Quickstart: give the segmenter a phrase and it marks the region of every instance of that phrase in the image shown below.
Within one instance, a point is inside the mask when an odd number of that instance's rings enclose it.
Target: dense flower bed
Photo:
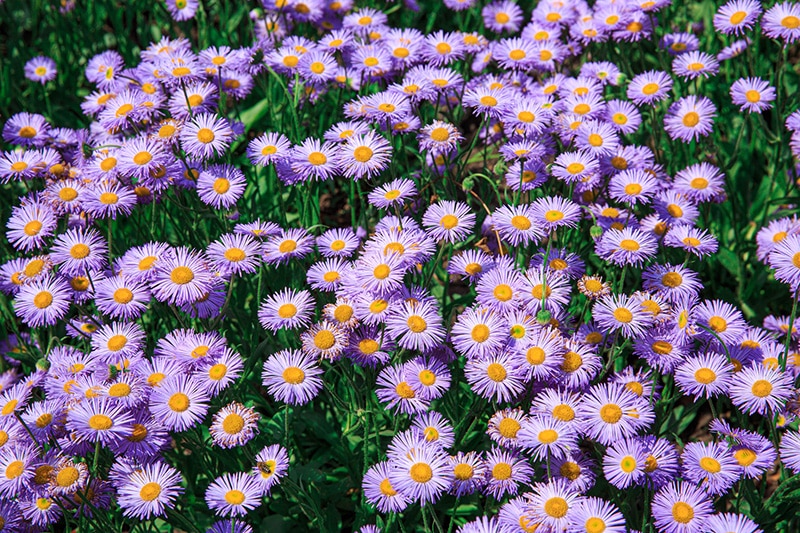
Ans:
[[[200,0],[169,0],[151,15],[154,28],[172,16],[172,32],[138,51],[103,49],[76,67],[61,49],[19,63],[38,108],[17,109],[3,122],[0,173],[7,231],[0,270],[3,340],[0,382],[0,529],[7,531],[77,530],[241,532],[288,529],[381,531],[746,533],[796,530],[799,479],[797,291],[800,287],[800,223],[796,217],[794,154],[800,151],[795,43],[800,39],[800,4],[734,0],[718,8],[711,3],[542,1],[535,5],[454,0],[356,6],[351,0],[268,0],[252,11]],[[61,92],[60,70],[81,68],[83,96]],[[51,17],[92,17],[67,0]],[[236,24],[253,31],[245,45],[233,45]]]

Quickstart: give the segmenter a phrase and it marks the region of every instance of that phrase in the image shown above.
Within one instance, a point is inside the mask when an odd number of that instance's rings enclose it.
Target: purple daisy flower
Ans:
[[[205,497],[206,504],[219,516],[244,516],[249,511],[261,505],[263,492],[256,477],[249,473],[241,472],[230,474],[224,474],[213,481],[206,490]]]
[[[755,412],[764,415],[771,415],[780,410],[783,406],[793,395],[793,378],[790,374],[777,369],[753,363],[752,365],[734,374],[730,384],[729,393],[732,403],[745,413]]]
[[[601,383],[592,387],[582,401],[580,408],[580,414],[584,421],[583,429],[587,437],[597,441],[605,445],[609,445],[623,438],[630,437],[642,429],[649,427],[655,419],[654,413],[648,399],[640,397],[620,384],[612,383]]]
[[[776,97],[776,91],[768,82],[757,77],[749,77],[737,80],[733,83],[730,89],[731,98],[734,104],[740,106],[741,111],[756,112],[761,112],[772,108],[772,103]]]
[[[774,5],[765,12],[761,22],[763,33],[769,37],[775,39],[781,39],[787,43],[791,43],[800,38],[800,6],[791,2],[782,2]]]
[[[723,354],[709,352],[701,355],[685,359],[675,371],[675,380],[682,392],[687,395],[692,395],[695,399],[715,397],[727,394],[733,374],[734,367]]]
[[[210,113],[202,113],[196,115],[181,128],[180,138],[182,147],[189,155],[199,159],[208,159],[224,154],[235,135],[227,120]]]
[[[690,442],[685,445],[681,458],[682,464],[682,476],[684,480],[695,484],[713,496],[719,496],[725,493],[740,479],[742,472],[741,467],[733,457],[732,453],[725,444],[719,443]]]
[[[165,515],[167,509],[172,509],[178,496],[183,492],[180,473],[172,467],[162,462],[158,461],[150,464],[145,464],[136,470],[130,473],[117,489],[118,497],[118,502],[126,517],[143,520]]]
[[[208,268],[206,259],[202,255],[187,248],[182,247],[175,250],[174,256],[164,257],[155,264],[155,272],[151,288],[156,299],[174,305],[178,305],[199,300],[211,289],[212,275]]]
[[[656,493],[652,501],[652,514],[657,528],[664,533],[695,533],[703,530],[708,519],[714,511],[712,503],[705,491],[687,482],[675,482],[663,488]]]
[[[388,460],[377,464],[370,467],[365,474],[362,481],[365,499],[377,508],[379,512],[385,513],[390,512],[399,512],[405,509],[409,503],[409,499],[402,493],[396,490],[389,479],[389,473],[390,469]]]
[[[716,108],[709,98],[690,95],[678,100],[671,104],[664,119],[664,127],[672,140],[680,140],[687,143],[710,134],[713,128],[713,121],[716,116]]]
[[[162,381],[153,391],[150,397],[149,404],[150,412],[170,430],[175,431],[183,431],[197,425],[206,415],[208,408],[208,397],[196,381],[185,376],[176,375]]]
[[[69,285],[63,278],[49,277],[28,282],[21,286],[14,299],[14,307],[16,315],[21,318],[23,322],[31,327],[39,327],[47,325],[54,325],[65,316],[70,306]]]
[[[759,2],[755,0],[731,0],[719,8],[714,16],[713,21],[714,27],[719,31],[728,35],[736,35],[741,34],[750,29],[757,23],[759,17],[762,12],[762,8]]]
[[[302,405],[311,401],[319,392],[322,388],[323,384],[321,377],[323,372],[318,363],[313,357],[298,350],[284,350],[269,357],[264,363],[262,375],[262,384],[266,387],[269,394],[279,401],[292,405]]]
[[[255,457],[256,464],[252,470],[253,475],[257,478],[262,494],[267,495],[275,485],[279,484],[281,479],[287,474],[289,465],[289,457],[286,449],[280,445],[274,444],[263,448]]]
[[[233,165],[219,164],[210,166],[199,174],[197,181],[197,192],[201,200],[208,205],[218,208],[232,208],[242,196],[246,187],[246,179],[244,173]]]
[[[40,83],[43,85],[56,78],[57,72],[55,60],[45,56],[38,56],[28,60],[25,64],[24,69],[25,77],[31,81]]]
[[[446,452],[435,446],[429,445],[416,448],[401,456],[390,458],[388,478],[392,486],[411,500],[420,502],[420,504],[435,503],[450,486],[452,481],[452,471],[449,467]]]

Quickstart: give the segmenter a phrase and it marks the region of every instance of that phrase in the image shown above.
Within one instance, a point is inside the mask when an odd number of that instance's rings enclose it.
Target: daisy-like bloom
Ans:
[[[317,247],[322,255],[329,258],[338,257],[346,258],[351,256],[358,248],[361,242],[355,232],[349,228],[332,228],[316,238]]]
[[[539,522],[545,527],[554,530],[564,530],[571,522],[577,506],[584,498],[572,490],[563,480],[551,480],[546,483],[537,483],[533,485],[533,489],[527,501],[534,521]]]
[[[506,495],[513,495],[517,494],[521,485],[529,484],[533,476],[533,471],[525,458],[516,452],[504,450],[500,448],[494,448],[485,455],[484,463],[486,471],[483,491],[498,500],[502,499]]]
[[[53,235],[57,224],[57,219],[54,212],[48,206],[36,203],[31,203],[25,205],[13,207],[11,215],[7,223],[8,230],[6,234],[7,239],[11,242],[15,249],[25,252],[41,248],[44,244],[46,238]]]
[[[468,452],[457,452],[457,454],[449,458],[449,465],[453,472],[452,483],[449,492],[457,497],[464,495],[471,494],[482,488],[485,483],[486,469],[486,464],[477,452],[472,451]]]
[[[143,283],[134,281],[130,278],[123,276],[112,276],[95,282],[95,303],[99,311],[114,319],[134,320],[142,315],[146,310],[151,297],[150,292]]]
[[[728,35],[739,35],[752,28],[756,23],[762,11],[761,4],[755,0],[731,0],[719,8],[714,16],[713,21],[714,27],[719,31]]]
[[[174,431],[183,431],[193,427],[205,417],[208,409],[208,396],[199,384],[194,380],[184,375],[176,375],[160,382],[159,386],[154,389],[150,396],[149,405],[150,412],[168,429]]]
[[[153,294],[157,300],[174,305],[178,305],[199,300],[210,290],[212,279],[212,275],[203,256],[187,248],[182,247],[175,250],[174,256],[165,257],[156,262],[152,288]]]
[[[54,60],[45,56],[38,56],[28,60],[25,64],[24,69],[25,77],[31,81],[40,83],[43,85],[56,78],[57,72],[56,64]]]
[[[496,33],[508,32],[512,34],[518,32],[524,17],[522,9],[515,3],[509,0],[497,0],[483,7],[481,14],[485,26],[490,30]]]
[[[174,254],[172,248],[166,243],[151,242],[144,245],[131,248],[120,258],[115,268],[117,273],[131,279],[133,281],[149,281],[155,276],[156,272],[155,265],[166,256]]]
[[[451,339],[456,350],[468,359],[478,356],[492,354],[505,344],[507,337],[505,329],[505,322],[501,315],[484,309],[473,307],[460,314],[451,331]]]
[[[422,223],[432,238],[452,243],[465,239],[473,232],[476,216],[465,203],[444,200],[433,204],[428,208],[423,216]]]
[[[351,279],[353,276],[353,264],[345,259],[336,257],[315,263],[308,268],[307,275],[308,284],[315,289],[328,292],[336,291],[342,284],[345,279]],[[397,268],[393,275],[402,279],[402,271]],[[395,259],[399,262],[399,257]]]
[[[258,481],[262,494],[268,494],[275,485],[279,484],[281,479],[285,476],[288,471],[289,463],[289,457],[286,449],[280,445],[274,444],[263,448],[255,457],[256,464],[252,470],[253,475]]]
[[[27,282],[20,287],[14,299],[15,314],[28,326],[35,327],[54,325],[65,316],[70,306],[69,285],[62,277],[48,277]]]
[[[796,473],[800,472],[800,432],[789,430],[782,435],[779,449],[781,461],[785,466],[793,472]]]
[[[580,408],[580,416],[584,419],[583,429],[587,437],[605,445],[609,445],[623,438],[632,436],[637,432],[650,426],[655,419],[653,411],[647,398],[641,398],[621,384],[613,383],[600,383],[590,388],[589,393],[583,398]]]
[[[324,181],[330,179],[339,172],[338,146],[333,143],[321,143],[316,139],[308,138],[301,144],[293,148],[290,153],[289,158],[291,169],[297,176],[302,176],[303,181],[317,180]],[[365,161],[370,162],[372,154]]]
[[[251,141],[248,145],[247,154],[251,162],[256,165],[266,166],[277,161],[288,157],[291,146],[290,141],[282,134],[278,132],[267,132]]]
[[[679,225],[670,229],[664,239],[664,245],[671,247],[680,248],[696,256],[701,257],[715,253],[718,248],[718,243],[715,237],[714,237],[705,230],[686,225]]]
[[[390,458],[388,478],[392,486],[412,501],[417,501],[423,505],[436,502],[447,489],[451,486],[453,473],[448,464],[447,456],[441,448],[429,445],[411,449],[405,454]]]
[[[283,350],[269,357],[264,363],[262,375],[262,384],[266,387],[269,394],[278,401],[293,405],[302,405],[312,401],[322,388],[323,384],[321,377],[324,372],[312,355],[307,355],[298,350]]]
[[[0,175],[3,183],[7,183],[13,180],[25,180],[34,178],[40,172],[42,160],[38,152],[34,150],[25,151],[5,152],[0,159]]]
[[[644,104],[651,105],[657,102],[668,98],[668,94],[672,88],[673,82],[670,75],[661,71],[650,71],[637,75],[632,79],[627,88],[627,95],[635,104],[642,105]]]
[[[284,230],[279,234],[268,239],[263,245],[264,259],[268,264],[277,264],[286,263],[295,258],[303,257],[312,252],[314,243],[313,237],[304,228],[291,228],[293,229]]]
[[[641,122],[641,114],[634,104],[623,100],[609,100],[606,110],[606,119],[612,127],[621,133],[626,134],[630,134],[637,131]]]
[[[67,429],[73,432],[80,441],[98,442],[105,446],[109,446],[131,434],[133,427],[133,418],[128,412],[128,408],[110,399],[103,398],[85,400],[72,407],[67,414]]]
[[[620,331],[625,338],[641,338],[653,324],[653,318],[642,306],[640,300],[634,296],[618,295],[609,295],[601,298],[595,303],[592,309],[592,316],[601,328],[608,331]]]
[[[338,325],[324,319],[322,322],[312,325],[308,330],[301,334],[302,348],[305,353],[329,360],[336,360],[347,346],[348,337],[346,330]]]
[[[198,195],[203,202],[217,208],[232,208],[241,197],[246,187],[246,179],[242,171],[230,165],[220,164],[211,166],[200,172],[196,186]]]
[[[581,294],[592,300],[608,295],[611,291],[610,283],[606,282],[599,276],[591,276],[583,275],[578,282],[578,289]]]
[[[517,365],[511,352],[503,351],[498,353],[491,353],[470,359],[465,366],[465,376],[473,391],[482,397],[500,402],[510,402],[522,392],[525,384],[524,380],[526,369]]]
[[[426,401],[434,400],[443,396],[450,386],[451,378],[449,370],[446,364],[433,356],[427,357],[422,356],[411,360],[405,363],[402,369],[404,379],[413,392],[422,399]]]
[[[800,286],[800,236],[792,234],[785,237],[775,245],[773,251],[769,253],[768,259],[768,263],[771,268],[775,269],[775,278],[789,285],[792,291],[796,291]]]
[[[520,430],[526,422],[528,418],[522,409],[516,408],[497,411],[490,419],[488,423],[487,433],[493,441],[503,447],[512,449],[520,447],[520,443],[518,439],[518,434]]]
[[[670,105],[664,119],[664,127],[672,140],[680,140],[687,143],[710,134],[713,128],[713,121],[716,116],[716,108],[709,98],[690,95],[678,100]]]
[[[258,314],[259,321],[264,329],[275,332],[282,328],[293,329],[299,327],[305,327],[310,324],[315,305],[312,295],[307,291],[295,291],[288,288],[269,296],[261,305]]]
[[[800,6],[794,3],[788,2],[776,4],[766,11],[761,21],[763,33],[769,37],[776,39],[781,39],[787,43],[791,43],[800,38]]]
[[[598,157],[609,156],[618,150],[619,142],[618,134],[612,126],[600,120],[586,120],[581,123],[577,130],[576,143],[579,148],[593,154]]]
[[[172,467],[160,461],[149,464],[145,464],[130,473],[118,488],[118,502],[125,516],[144,520],[159,516],[164,516],[167,509],[173,508],[176,499],[183,492],[180,473]]]
[[[682,462],[682,478],[704,489],[712,496],[718,496],[727,492],[740,478],[742,471],[741,467],[733,457],[732,453],[724,443],[716,443],[692,442],[686,444],[681,458]]]
[[[592,154],[586,151],[581,151],[577,152],[562,152],[556,159],[552,167],[552,172],[553,176],[569,184],[582,181],[594,175],[599,169],[599,164],[597,158]]]
[[[195,368],[192,378],[202,385],[209,394],[215,396],[232,383],[237,380],[241,373],[243,368],[243,362],[240,355],[226,347],[221,353],[205,357]]]
[[[95,186],[87,188],[84,198],[83,206],[89,214],[96,218],[105,218],[116,219],[117,215],[121,215],[125,216],[130,215],[137,202],[137,196],[133,188],[114,181],[104,181]]]
[[[742,312],[732,305],[720,300],[704,301],[694,308],[694,315],[697,325],[705,329],[697,333],[710,340],[715,336],[707,331],[711,330],[724,343],[735,344],[745,332],[747,325]]]
[[[612,228],[603,233],[602,237],[596,242],[596,253],[602,258],[618,266],[633,265],[638,266],[657,253],[658,246],[655,238],[650,234],[634,228],[626,227],[620,230]]]
[[[544,461],[553,458],[561,458],[569,455],[578,449],[578,441],[579,435],[572,424],[547,416],[536,415],[530,417],[525,420],[518,434],[518,444],[530,453],[534,459]]]
[[[218,516],[245,516],[248,511],[261,505],[261,499],[263,492],[256,477],[247,472],[238,472],[233,474],[224,474],[213,481],[206,491],[205,496],[206,503]]]
[[[685,195],[673,190],[666,190],[656,194],[653,206],[657,215],[663,219],[667,226],[680,225],[694,225],[699,216],[699,211],[693,200],[691,200]],[[700,181],[696,185],[701,186]],[[692,189],[693,193],[697,189]]]
[[[566,198],[546,196],[535,200],[530,210],[534,223],[540,227],[548,234],[561,227],[576,227],[581,217],[581,211],[578,205]]]
[[[421,56],[431,65],[438,66],[446,65],[463,58],[467,51],[458,33],[448,33],[440,30],[424,37],[420,47]]]
[[[426,411],[429,404],[428,400],[417,394],[407,381],[406,373],[403,367],[395,365],[384,368],[377,377],[376,386],[376,394],[380,402],[386,404],[385,409],[390,409],[397,413],[409,414],[416,413],[420,413]]]
[[[730,386],[734,370],[733,366],[724,355],[713,352],[708,352],[701,355],[684,359],[675,372],[675,379],[682,392],[687,395],[693,395],[695,399],[716,397],[727,394]]]
[[[542,230],[536,222],[535,214],[531,205],[527,204],[523,204],[516,206],[504,205],[498,208],[492,215],[492,221],[501,238],[507,241],[514,246],[522,245],[526,246],[532,241],[538,241],[544,237]]]
[[[180,135],[181,145],[188,155],[201,159],[209,159],[224,154],[235,135],[227,120],[210,113],[201,113],[196,115],[182,127]]]
[[[223,273],[229,275],[238,275],[255,272],[260,265],[261,251],[259,243],[253,238],[247,235],[232,233],[221,235],[218,240],[211,243],[207,249],[207,254],[213,265]]]
[[[448,449],[452,447],[455,441],[455,435],[454,430],[450,421],[440,414],[434,411],[430,411],[415,418],[412,423],[412,429],[417,429],[424,437],[426,441],[443,449]]]
[[[11,144],[23,146],[43,146],[48,138],[51,127],[43,115],[31,113],[23,112],[11,116],[5,123],[3,127],[2,134],[3,139],[7,142]],[[36,155],[36,152],[30,152],[30,155]]]
[[[85,275],[87,271],[101,269],[105,264],[105,257],[107,253],[107,246],[104,239],[98,232],[91,228],[87,230],[79,227],[74,228],[59,236],[53,245],[50,257],[54,262],[60,265],[60,270],[66,274],[74,276]]]
[[[252,439],[258,431],[258,422],[260,415],[253,410],[237,402],[232,402],[219,410],[212,418],[212,422],[209,428],[214,444],[223,448],[234,448],[244,445]]]
[[[750,39],[741,39],[722,49],[717,55],[718,61],[725,61],[739,56],[746,51],[750,44]]]
[[[433,122],[423,127],[417,135],[421,150],[427,150],[436,153],[448,153],[457,148],[459,144],[464,138],[458,128],[452,124],[439,120],[434,120]]]
[[[439,312],[434,303],[429,301],[419,302],[404,302],[402,306],[397,308],[386,320],[386,333],[396,340],[399,346],[403,348],[425,352],[444,340],[445,332]]]
[[[667,533],[692,533],[704,530],[708,519],[714,511],[712,503],[707,494],[704,490],[688,482],[674,482],[658,491],[654,496],[652,502],[652,515],[658,530]]]
[[[718,168],[708,163],[701,163],[687,167],[676,174],[674,181],[673,188],[676,192],[684,195],[694,201],[699,203],[708,201],[712,201],[724,194],[725,178]]]
[[[716,58],[709,54],[698,51],[692,51],[678,56],[673,62],[673,72],[678,76],[688,80],[697,78],[701,76],[705,78],[715,75],[719,69],[719,64]]]
[[[465,276],[472,281],[479,279],[481,275],[493,269],[495,265],[491,256],[481,250],[473,249],[455,255],[450,261],[448,265],[448,273]]]
[[[793,377],[788,373],[776,368],[765,367],[754,363],[749,367],[734,374],[730,384],[729,393],[732,403],[745,413],[757,413],[763,415],[771,415],[780,410],[793,394],[792,386]]]
[[[34,480],[35,472],[35,466],[34,462],[37,458],[37,454],[31,445],[20,445],[18,446],[4,446],[0,452],[0,495],[6,498],[12,498],[28,488]]]
[[[365,499],[377,508],[379,512],[383,513],[392,512],[399,512],[405,509],[409,505],[409,500],[405,494],[398,491],[393,485],[389,479],[389,473],[390,469],[388,460],[376,464],[370,467],[365,474],[362,483]]]
[[[572,513],[571,522],[576,532],[585,533],[594,533],[598,532],[609,533],[625,533],[627,530],[625,523],[625,518],[615,504],[596,497],[585,497],[576,504]]]
[[[698,50],[699,48],[699,39],[691,33],[671,33],[666,35],[661,39],[660,46],[668,50],[671,55],[678,55]]]
[[[721,513],[710,516],[704,524],[705,530],[709,533],[762,533],[763,531],[755,522],[743,514],[727,513]]]
[[[648,454],[645,445],[638,439],[624,439],[613,444],[607,449],[603,458],[603,473],[607,480],[618,489],[626,489],[631,486],[640,485],[645,476]]]
[[[345,177],[356,180],[375,177],[386,168],[391,158],[392,150],[391,146],[385,138],[371,130],[367,134],[350,137],[341,145],[338,154],[338,166]]]
[[[734,104],[740,106],[741,111],[756,112],[761,112],[772,108],[772,103],[776,97],[776,91],[768,82],[760,78],[753,77],[739,79],[733,83],[730,89],[731,98]]]
[[[609,190],[609,194],[613,199],[631,204],[649,204],[652,198],[659,189],[659,184],[652,174],[643,170],[635,169],[627,169],[612,176],[610,181]]]
[[[408,179],[395,179],[386,184],[379,186],[368,195],[368,200],[370,204],[380,209],[386,209],[403,204],[417,195],[416,187],[413,181]]]
[[[126,141],[115,156],[118,160],[116,167],[121,175],[139,179],[145,179],[157,172],[169,162],[165,145],[156,140],[142,136]]]

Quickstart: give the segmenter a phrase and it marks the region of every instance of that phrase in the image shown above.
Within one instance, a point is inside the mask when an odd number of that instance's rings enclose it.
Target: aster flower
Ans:
[[[605,533],[626,533],[625,517],[616,506],[612,503],[596,497],[587,497],[577,503],[572,514],[571,522],[579,527],[576,531],[586,532],[601,531]]]
[[[46,325],[54,325],[65,316],[70,306],[69,292],[69,285],[63,278],[47,277],[28,282],[21,286],[14,299],[15,314],[21,318],[23,322],[31,327],[40,327]]]
[[[365,474],[362,483],[365,499],[370,503],[376,506],[379,512],[385,513],[390,512],[399,512],[405,509],[409,503],[409,499],[402,493],[397,491],[389,479],[389,472],[390,468],[388,462],[382,462],[371,466]]]
[[[624,337],[633,338],[642,337],[653,324],[652,318],[642,307],[640,302],[634,296],[616,295],[609,295],[601,298],[595,303],[592,309],[592,315],[600,327],[608,331],[620,331]]]
[[[182,247],[175,250],[174,256],[165,257],[155,263],[155,273],[152,288],[153,294],[157,300],[177,305],[198,300],[207,293],[211,285],[212,277],[203,256],[186,248]]]
[[[258,422],[260,415],[253,410],[237,402],[232,402],[222,408],[213,416],[209,431],[215,444],[223,448],[233,448],[244,445],[252,439],[258,431]]]
[[[725,444],[716,443],[690,442],[686,444],[681,458],[683,463],[682,476],[685,480],[691,482],[704,489],[712,496],[717,496],[725,493],[739,480],[741,473],[741,468],[735,460]]]
[[[698,51],[692,51],[679,55],[673,62],[673,71],[676,75],[685,79],[694,79],[701,76],[705,78],[715,75],[719,69],[719,64],[716,58],[709,54]]]
[[[275,332],[283,327],[292,329],[309,325],[315,302],[308,291],[294,291],[290,289],[285,289],[268,297],[262,304],[259,309],[258,317],[261,324],[267,330]]]
[[[394,488],[404,494],[413,501],[418,501],[423,505],[436,502],[444,491],[450,487],[452,478],[452,472],[448,466],[447,457],[442,450],[434,446],[416,448],[411,450],[405,455],[390,459],[388,478]]]
[[[204,418],[208,409],[208,397],[197,382],[185,376],[176,375],[160,382],[159,386],[151,393],[149,404],[150,412],[169,429],[175,431],[183,431],[194,426]]]
[[[659,71],[648,71],[634,77],[629,84],[627,90],[627,96],[636,104],[651,104],[666,99],[673,83],[671,77],[667,73]]]
[[[588,178],[600,169],[596,156],[583,150],[578,152],[562,152],[556,159],[552,167],[553,176],[567,183],[575,183]]]
[[[510,0],[499,0],[485,6],[480,13],[487,28],[496,33],[501,33],[506,31],[510,33],[514,33],[518,31],[523,20],[523,10]]]
[[[654,237],[637,229],[629,228],[620,229],[610,229],[606,231],[596,245],[596,252],[602,258],[612,263],[620,266],[631,265],[640,265],[647,259],[655,254],[657,250],[657,244]]]
[[[792,395],[792,386],[793,380],[792,376],[778,369],[766,367],[762,365],[753,364],[737,373],[732,378],[729,390],[731,401],[741,410],[746,413],[756,412],[763,415],[772,414],[779,410]]]
[[[125,142],[120,149],[117,156],[118,162],[117,168],[121,174],[132,178],[145,179],[153,173],[157,171],[168,163],[168,158],[166,150],[163,144],[155,140],[140,136]]]
[[[54,262],[60,265],[62,272],[72,275],[82,275],[91,270],[101,269],[104,265],[107,248],[105,241],[95,229],[74,228],[59,236],[54,243],[50,257]]]
[[[301,405],[309,402],[317,395],[322,388],[322,381],[320,377],[324,372],[312,357],[304,354],[298,350],[284,350],[269,357],[264,363],[264,368],[262,374],[262,383],[276,400],[294,405]]]
[[[256,463],[252,471],[257,480],[263,494],[267,495],[275,485],[279,484],[281,479],[287,474],[289,465],[289,457],[285,448],[277,444],[263,447],[263,449],[255,456]]]
[[[506,495],[514,495],[518,493],[520,486],[530,483],[533,476],[533,470],[524,458],[516,452],[504,450],[500,448],[494,448],[486,454],[484,461],[486,471],[483,491],[498,500],[502,499]]]
[[[579,435],[576,431],[575,426],[566,422],[546,416],[537,415],[527,418],[518,434],[519,445],[527,450],[535,460],[549,460],[553,458],[561,458],[569,455],[578,449],[578,441]]]
[[[31,81],[40,83],[43,85],[56,78],[57,72],[56,64],[54,60],[45,56],[38,56],[28,60],[25,64],[24,69],[25,77]]]
[[[716,239],[705,230],[700,229],[685,225],[679,225],[670,229],[664,239],[664,245],[672,247],[681,248],[694,255],[701,257],[715,253],[718,248],[718,243]]]
[[[434,304],[427,302],[418,303],[406,302],[387,318],[386,327],[386,333],[396,339],[399,346],[403,348],[424,351],[431,349],[435,344],[444,340],[444,330],[442,326],[442,320]]]
[[[664,127],[672,140],[681,140],[687,143],[693,140],[697,140],[702,136],[706,136],[710,134],[713,128],[713,121],[716,116],[716,109],[714,105],[708,98],[689,95],[678,100],[671,104],[664,119]]]
[[[739,106],[742,111],[757,112],[761,112],[772,108],[772,103],[776,97],[775,89],[767,81],[757,78],[743,78],[735,81],[730,88],[730,92],[733,103]]]
[[[91,442],[99,442],[105,446],[109,446],[131,434],[133,419],[125,407],[109,399],[93,399],[83,401],[70,409],[67,416],[67,429],[72,430],[79,440],[83,440]]]
[[[385,138],[373,132],[348,138],[341,146],[338,152],[338,166],[345,177],[358,180],[366,177],[370,178],[377,175],[387,167],[391,157],[392,151],[391,146]]]
[[[388,366],[381,371],[377,378],[376,387],[376,394],[380,402],[386,404],[385,408],[400,413],[408,414],[424,412],[427,408],[429,402],[425,399],[417,394],[411,387],[408,382],[403,368],[399,366]]]
[[[146,311],[151,298],[150,292],[144,284],[123,276],[113,276],[95,282],[95,303],[99,311],[114,319],[132,320],[138,318]]]
[[[675,372],[675,380],[682,392],[687,395],[692,395],[697,399],[701,397],[708,398],[727,394],[729,389],[734,368],[725,356],[714,352],[709,352],[701,355],[684,359]]]
[[[774,5],[765,12],[761,22],[763,33],[769,37],[775,39],[782,39],[786,44],[791,43],[800,38],[800,6],[790,2],[782,2]]]
[[[736,35],[741,34],[750,29],[755,25],[759,17],[762,12],[762,8],[759,2],[752,0],[731,0],[719,8],[714,16],[713,23],[715,28],[721,32],[730,35]]]
[[[288,262],[295,258],[302,257],[312,252],[314,241],[313,237],[304,228],[291,228],[293,229],[284,230],[278,234],[269,238],[263,245],[264,260],[269,264],[279,264]]]
[[[602,383],[592,387],[582,401],[580,409],[581,416],[585,421],[583,427],[586,436],[608,446],[622,438],[633,436],[638,431],[648,427],[654,420],[654,414],[647,398],[641,398],[620,384]]]
[[[282,134],[278,132],[267,132],[252,140],[248,145],[247,153],[250,160],[254,165],[266,166],[288,157],[291,146],[290,141]]]
[[[2,132],[3,139],[8,143],[23,146],[40,146],[44,145],[50,130],[50,126],[46,119],[43,115],[25,112],[12,115],[5,123]],[[32,151],[29,155],[36,155]]]
[[[261,505],[261,499],[262,491],[255,476],[244,472],[239,472],[232,474],[225,474],[215,479],[207,489],[205,495],[206,504],[220,516],[244,516],[248,511]]]
[[[348,337],[346,330],[338,325],[323,319],[323,321],[313,325],[305,332],[301,334],[301,339],[303,346],[303,351],[307,354],[311,354],[317,357],[333,360],[337,359],[347,346]]]
[[[158,516],[164,516],[167,509],[173,508],[176,499],[183,491],[179,472],[167,464],[158,461],[151,464],[145,464],[140,468],[130,473],[118,489],[118,500],[125,516],[141,519],[147,519]]]
[[[7,223],[8,230],[6,234],[7,239],[11,242],[15,249],[26,252],[42,248],[46,239],[54,234],[57,223],[57,219],[53,210],[44,205],[32,203],[25,205],[12,207],[11,216]]]
[[[687,482],[675,482],[659,490],[653,498],[651,511],[657,528],[666,533],[691,533],[701,530],[705,525],[707,520],[713,513],[712,503],[703,489],[698,488]]]
[[[426,211],[422,220],[423,226],[428,230],[431,237],[437,240],[443,240],[452,243],[465,239],[472,232],[476,218],[467,205],[459,202],[443,201],[431,205]]]
[[[470,359],[465,366],[465,376],[473,391],[477,394],[485,398],[501,402],[510,402],[524,390],[525,369],[517,365],[510,352],[503,351],[498,353],[490,353]]]
[[[511,245],[516,246],[521,245],[526,246],[532,241],[537,241],[544,237],[542,230],[535,221],[535,215],[531,205],[525,204],[515,206],[503,205],[492,214],[492,220],[495,227],[503,239],[508,241]]]
[[[558,529],[564,529],[571,521],[576,510],[576,506],[582,501],[582,497],[568,488],[567,484],[559,480],[552,480],[546,483],[538,483],[533,486],[533,490],[528,502],[534,520],[549,528]]]
[[[449,388],[451,381],[450,373],[445,363],[433,356],[427,357],[422,356],[411,360],[405,363],[402,368],[402,373],[405,380],[415,395],[426,401],[430,401],[439,398],[445,394]]]

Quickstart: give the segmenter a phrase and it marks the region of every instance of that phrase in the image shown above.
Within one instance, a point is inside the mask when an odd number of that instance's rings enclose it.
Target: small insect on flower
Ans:
[[[277,444],[263,448],[255,457],[256,464],[251,471],[258,481],[262,494],[268,494],[273,487],[278,484],[288,471],[289,463],[289,457],[285,448]]]

